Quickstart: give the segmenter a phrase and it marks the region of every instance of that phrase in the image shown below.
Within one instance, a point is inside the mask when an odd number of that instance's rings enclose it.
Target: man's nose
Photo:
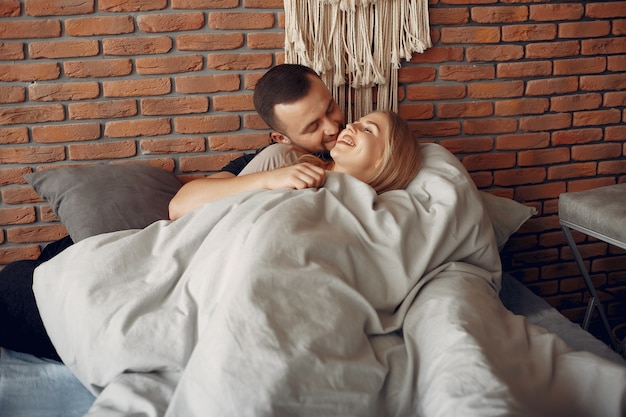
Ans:
[[[327,135],[332,136],[330,135],[335,135],[339,132],[340,128],[339,123],[338,123],[334,121],[329,118],[325,118],[323,122],[324,124],[324,133]]]

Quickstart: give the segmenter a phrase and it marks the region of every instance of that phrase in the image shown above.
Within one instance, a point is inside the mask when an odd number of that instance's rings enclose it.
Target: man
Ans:
[[[324,153],[333,148],[344,121],[343,115],[323,82],[313,70],[300,65],[285,64],[273,68],[260,79],[255,88],[254,98],[255,106],[261,117],[274,131],[271,136],[273,142],[289,144],[311,153]],[[18,261],[6,266],[1,272],[4,291],[0,291],[0,317],[19,317],[23,326],[0,326],[0,337],[5,348],[26,352],[61,361],[48,337],[38,312],[31,286],[34,269],[74,243],[68,236],[46,246],[38,260]],[[199,206],[220,196],[220,189],[243,191],[262,188],[306,188],[302,183],[310,184],[316,174],[300,170],[290,170],[288,175],[282,175],[280,170],[236,177],[255,155],[246,155],[231,162],[218,173],[206,178],[192,181],[183,186],[170,203],[170,217],[174,219]]]
[[[274,143],[289,144],[311,153],[326,153],[334,147],[338,134],[344,124],[344,116],[326,86],[317,74],[310,68],[295,64],[283,64],[270,69],[258,82],[254,91],[254,102],[256,110],[264,121],[274,130],[271,134],[271,138]],[[269,171],[241,176],[237,176],[255,155],[245,155],[233,161],[217,173],[207,177],[189,182],[182,187],[170,202],[169,211],[170,218],[174,220],[203,204],[229,194],[263,188],[267,189],[290,188],[299,189],[307,187],[317,180],[317,174],[306,169],[294,169],[287,171]]]

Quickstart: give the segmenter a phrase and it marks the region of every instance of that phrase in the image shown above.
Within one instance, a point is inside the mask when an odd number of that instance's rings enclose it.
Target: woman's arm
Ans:
[[[190,181],[181,187],[169,204],[169,213],[170,219],[175,220],[190,211],[206,203],[241,192],[262,189],[278,189],[283,188],[300,189],[321,187],[325,180],[325,170],[309,163],[302,163],[288,166],[268,171],[253,173],[246,175],[236,176],[228,172],[220,172],[207,177]]]

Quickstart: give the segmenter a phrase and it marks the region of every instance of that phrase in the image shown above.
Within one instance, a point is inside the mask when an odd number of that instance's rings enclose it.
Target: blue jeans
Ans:
[[[0,355],[0,416],[29,417],[75,417],[84,416],[93,403],[95,398],[70,371],[66,366],[58,362],[38,358],[28,354],[15,352],[2,348]]]

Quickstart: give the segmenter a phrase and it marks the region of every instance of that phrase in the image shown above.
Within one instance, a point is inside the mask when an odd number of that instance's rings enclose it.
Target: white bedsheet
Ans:
[[[144,415],[149,416],[372,416],[625,415],[626,369],[589,354],[572,352],[563,342],[506,310],[499,301],[500,265],[493,231],[471,180],[456,158],[439,145],[424,145],[425,165],[408,189],[378,196],[367,186],[348,176],[332,173],[321,190],[249,192],[206,205],[174,222],[160,221],[141,231],[127,231],[92,237],[74,245],[36,270],[34,288],[44,323],[62,359],[97,398],[88,416]]]

